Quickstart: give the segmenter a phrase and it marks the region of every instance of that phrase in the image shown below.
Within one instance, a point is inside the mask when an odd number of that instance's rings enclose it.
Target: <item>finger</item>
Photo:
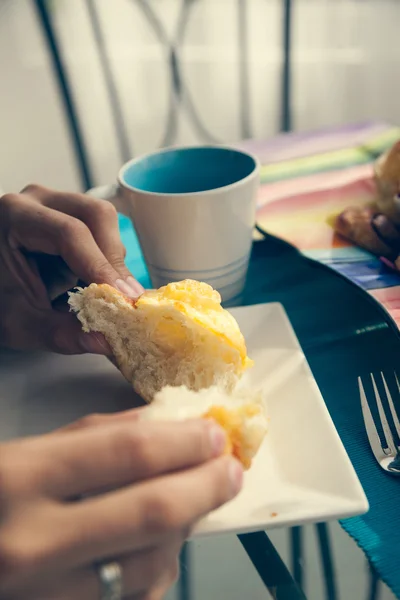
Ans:
[[[12,328],[12,338],[13,346],[22,349],[43,349],[68,355],[88,353],[104,355],[111,355],[111,350],[103,335],[96,333],[83,333],[80,323],[73,314],[49,309],[40,310],[26,305],[23,310],[19,310],[19,315],[15,310],[15,316],[11,319],[16,323]]]
[[[78,431],[51,441],[42,447],[43,457],[38,457],[43,484],[50,495],[60,498],[67,498],[122,486],[177,470],[189,468],[202,463],[222,453],[225,445],[225,434],[214,422],[201,419],[195,421],[162,423],[156,422],[144,422],[133,419]]]
[[[22,195],[9,205],[10,219],[10,238],[13,245],[29,251],[61,256],[71,271],[79,278],[88,283],[107,283],[119,288],[122,292],[135,298],[138,294],[125,282],[121,280],[120,275],[112,266],[98,246],[88,227],[81,221],[57,211],[48,208],[40,204],[35,204],[35,210],[32,210],[32,203]]]
[[[104,200],[81,194],[72,194],[57,192],[44,188],[40,188],[40,198],[43,205],[80,220],[87,225],[99,247],[110,264],[125,282],[131,286],[135,295],[140,295],[145,289],[134,279],[125,264],[126,251],[121,241],[119,230],[118,214],[112,203]]]
[[[373,228],[379,237],[385,244],[391,248],[396,255],[400,252],[400,232],[390,220],[383,214],[378,214],[380,215],[375,215],[372,221]]]
[[[73,194],[54,192],[47,190],[42,203],[49,208],[53,209],[83,221],[89,228],[99,246],[110,262],[121,268],[125,268],[124,261],[125,250],[119,235],[118,216],[116,209],[110,202],[88,196],[81,194]]]
[[[69,355],[90,353],[107,356],[112,354],[110,346],[103,335],[95,332],[87,333],[82,331],[81,325],[73,314],[54,310],[49,315],[46,324],[47,333],[46,338],[46,348],[57,353]],[[43,327],[42,331],[46,330]]]
[[[178,561],[178,556],[183,542],[183,538],[177,537],[168,544],[163,546],[149,549],[120,557],[116,561],[121,568],[122,574],[123,597],[134,597],[151,598],[161,591],[165,592],[177,578],[179,570]],[[59,600],[96,600],[102,596],[102,588],[100,580],[99,567],[94,565],[71,572],[65,581],[59,580],[54,583],[54,591],[48,591],[45,595],[49,600],[53,598]]]
[[[98,427],[103,427],[111,424],[126,423],[133,421],[137,421],[140,417],[143,409],[141,407],[132,409],[111,414],[92,414],[85,417],[52,432],[48,435],[57,435],[60,433],[81,431]]]
[[[103,558],[157,545],[175,532],[189,528],[201,518],[230,500],[236,495],[242,486],[243,470],[240,464],[232,457],[221,457],[189,470],[147,481],[141,484],[71,505],[68,516],[69,528],[69,539],[64,560],[75,560],[81,562]]]
[[[375,254],[390,257],[392,254],[392,250],[377,234],[372,224],[372,221],[376,213],[371,207],[364,208],[349,208],[342,212],[337,218],[335,224],[335,230],[341,235],[360,247],[364,248]]]
[[[132,280],[132,285],[137,295],[140,295],[144,291],[142,287],[139,283],[135,281],[125,264],[125,258],[126,252],[121,240],[119,230],[118,214],[115,208],[110,202],[79,194],[70,194],[49,192],[44,200],[44,204],[50,208],[54,209],[81,220],[87,225],[102,252],[112,266],[120,275],[122,279],[128,281]]]
[[[47,308],[37,307],[27,304],[26,299],[19,297],[17,292],[12,306],[7,307],[3,306],[5,319],[0,319],[1,344],[7,347],[22,350],[49,350],[62,354],[78,354],[89,353],[110,356],[111,349],[103,335],[96,333],[83,333],[79,322],[73,314],[52,310],[51,305]]]

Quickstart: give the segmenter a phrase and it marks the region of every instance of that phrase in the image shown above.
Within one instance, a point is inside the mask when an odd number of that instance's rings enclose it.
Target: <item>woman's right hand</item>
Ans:
[[[123,570],[124,597],[139,600],[160,600],[177,577],[179,552],[193,525],[202,517],[234,497],[242,486],[242,467],[232,457],[222,456],[225,440],[224,432],[210,421],[202,420],[179,423],[158,423],[138,420],[138,410],[111,416],[91,416],[47,435],[8,442],[0,445],[0,597],[11,600],[97,600],[100,596],[100,586],[95,564],[118,560]]]

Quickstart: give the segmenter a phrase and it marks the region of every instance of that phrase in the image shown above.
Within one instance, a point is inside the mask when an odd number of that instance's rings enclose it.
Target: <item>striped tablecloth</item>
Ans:
[[[371,201],[376,193],[373,178],[373,164],[377,157],[400,138],[400,127],[373,122],[306,133],[285,134],[266,141],[249,140],[241,143],[240,147],[257,155],[261,162],[261,185],[258,201],[258,224],[265,230],[290,242],[307,255],[328,265],[350,278],[376,298],[400,326],[400,274],[392,270],[371,254],[346,242],[335,234],[330,224],[332,217],[348,206],[364,204]]]

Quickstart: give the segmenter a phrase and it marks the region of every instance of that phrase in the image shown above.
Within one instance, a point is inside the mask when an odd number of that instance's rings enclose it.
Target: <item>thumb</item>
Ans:
[[[89,333],[83,332],[80,323],[74,314],[70,313],[64,313],[53,310],[46,318],[45,332],[45,338],[44,343],[46,348],[57,353],[69,355],[91,353],[89,354],[111,355],[112,353],[109,345],[102,334],[93,332]]]

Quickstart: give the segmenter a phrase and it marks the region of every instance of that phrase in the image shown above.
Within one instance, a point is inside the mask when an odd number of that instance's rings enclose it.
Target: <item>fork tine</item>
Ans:
[[[358,382],[363,416],[367,434],[370,444],[372,450],[379,463],[379,458],[382,452],[382,447],[379,435],[377,430],[375,424],[366,396],[363,385],[361,377],[358,377]]]
[[[390,409],[395,427],[397,434],[400,439],[400,424],[394,404],[383,373],[381,371],[381,375],[385,390],[387,396]],[[395,373],[396,382],[397,380],[397,385],[399,385],[398,383],[396,374]]]
[[[371,378],[374,390],[375,396],[382,427],[385,436],[387,447],[392,454],[397,454],[397,449],[395,445],[386,416],[379,393],[376,384],[373,374],[371,372]]]

